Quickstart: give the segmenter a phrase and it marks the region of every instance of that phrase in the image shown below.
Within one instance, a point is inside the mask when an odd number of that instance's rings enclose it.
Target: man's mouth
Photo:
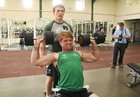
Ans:
[[[62,15],[58,15],[58,17],[62,17]]]

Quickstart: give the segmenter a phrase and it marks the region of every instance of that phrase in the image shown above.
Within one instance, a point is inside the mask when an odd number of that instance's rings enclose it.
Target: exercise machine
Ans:
[[[140,77],[140,65],[133,63],[128,63],[127,65],[130,69],[130,71],[128,75],[128,76],[131,75],[132,77],[132,81],[126,85],[129,87],[132,87],[138,85],[140,82],[140,81],[137,80],[138,77]]]

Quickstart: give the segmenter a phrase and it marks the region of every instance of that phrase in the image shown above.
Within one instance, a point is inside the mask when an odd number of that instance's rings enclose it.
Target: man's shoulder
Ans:
[[[127,35],[131,35],[131,33],[127,27],[125,30],[125,32]]]
[[[69,26],[72,26],[66,21],[63,22]]]
[[[128,32],[130,32],[128,28],[124,29]]]
[[[55,22],[54,20],[52,21],[45,26],[45,30],[47,30],[51,31],[51,29],[53,25]]]

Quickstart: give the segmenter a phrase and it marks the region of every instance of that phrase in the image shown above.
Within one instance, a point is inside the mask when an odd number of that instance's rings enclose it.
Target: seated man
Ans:
[[[61,90],[54,95],[61,95],[58,97],[98,97],[97,95],[91,92],[88,92],[87,89],[83,88],[84,84],[83,69],[82,61],[83,62],[91,63],[96,61],[99,59],[98,54],[96,50],[96,44],[94,40],[91,40],[92,48],[92,49],[91,53],[85,53],[81,51],[74,51],[73,38],[73,34],[72,36],[71,32],[61,32],[59,35],[59,42],[62,48],[62,51],[57,53],[51,53],[47,55],[40,57],[39,56],[39,45],[45,40],[42,38],[38,38],[35,44],[34,45],[34,49],[32,50],[31,59],[31,63],[35,65],[36,66],[45,66],[48,64],[52,64],[55,66],[57,66],[60,73],[60,79],[57,84],[56,87],[57,88]]]

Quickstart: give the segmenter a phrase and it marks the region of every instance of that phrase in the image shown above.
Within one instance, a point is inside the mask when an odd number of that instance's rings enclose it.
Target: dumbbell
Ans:
[[[34,45],[33,33],[25,33],[24,36],[24,41],[26,46],[30,46]]]
[[[78,43],[81,44],[79,45],[83,47],[84,46],[89,46],[90,42],[90,35],[88,34],[84,35],[79,35],[78,38]],[[25,45],[28,46],[33,46],[34,44],[34,42],[33,33],[25,33],[24,37]],[[96,34],[95,32],[93,36],[97,44],[104,43],[105,41],[105,37],[106,37],[104,33],[102,32],[97,32]],[[53,44],[54,42],[54,33],[51,31],[46,31],[48,32],[44,33],[44,35],[43,35],[45,39],[47,45],[48,44]]]
[[[90,44],[90,35],[88,34],[84,34],[86,35],[79,35],[78,38],[78,43],[81,44],[79,45],[83,47],[84,46],[89,46]],[[94,33],[93,35],[94,41],[95,39],[96,44],[104,43],[105,41],[105,39],[106,35],[102,32],[96,32],[98,33]]]
[[[25,45],[28,46],[33,46],[34,44],[34,40],[33,35],[34,37],[33,33],[25,33],[24,37]],[[54,42],[54,33],[51,31],[46,31],[48,32],[44,33],[44,35],[43,35],[47,45],[55,43]]]

